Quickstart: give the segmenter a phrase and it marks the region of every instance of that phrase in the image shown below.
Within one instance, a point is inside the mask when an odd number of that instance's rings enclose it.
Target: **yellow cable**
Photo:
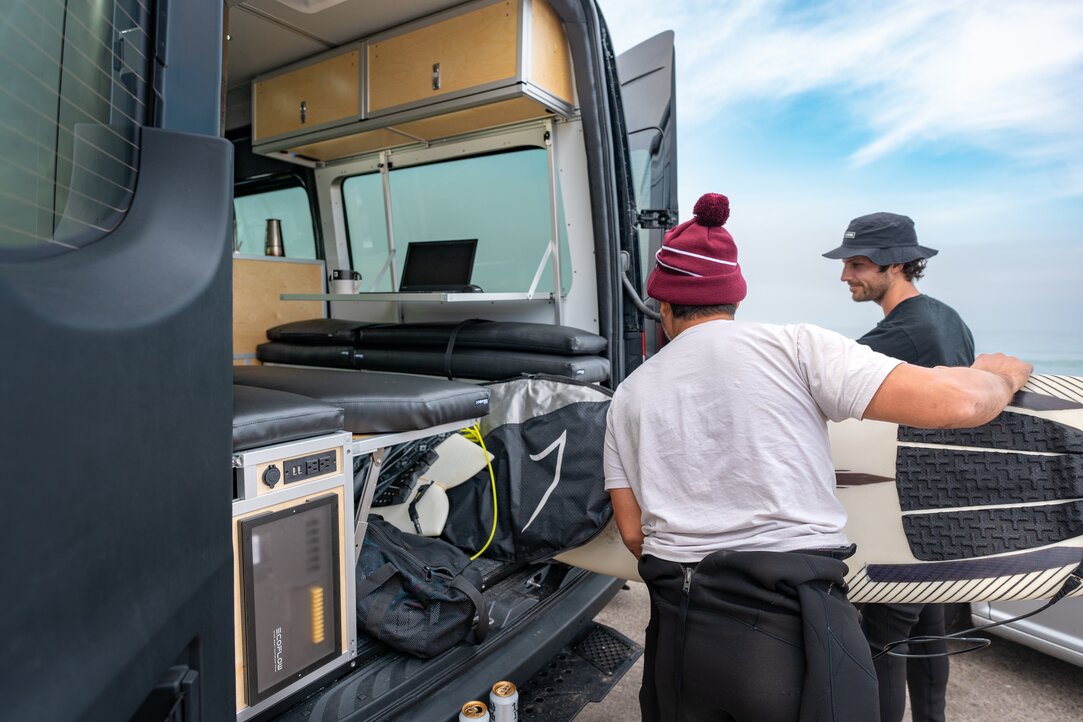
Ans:
[[[495,480],[495,476],[490,457],[485,445],[484,440],[480,432],[480,424],[476,422],[473,426],[463,430],[461,433],[468,439],[480,445],[482,449],[490,475],[493,506],[493,518],[491,531],[487,540],[481,549],[469,558],[472,561],[479,557],[490,545],[495,535],[497,524],[497,496]]]

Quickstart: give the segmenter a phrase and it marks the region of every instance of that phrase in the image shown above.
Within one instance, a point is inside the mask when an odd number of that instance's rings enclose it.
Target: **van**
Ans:
[[[292,510],[262,502],[288,489],[263,461],[263,481],[252,481],[235,443],[234,373],[272,367],[266,330],[301,320],[393,327],[484,321],[568,329],[604,340],[586,385],[612,390],[661,340],[640,297],[650,257],[677,216],[672,33],[662,33],[618,58],[594,0],[226,0],[107,0],[95,3],[17,0],[0,25],[4,158],[0,163],[0,311],[3,346],[1,455],[7,472],[3,516],[5,672],[0,677],[4,716],[12,719],[329,720],[448,720],[501,679],[522,686],[550,674],[521,718],[568,719],[586,700],[586,678],[570,674],[570,654],[594,633],[620,644],[590,622],[621,582],[545,558],[485,565],[490,636],[423,660],[372,641],[353,624],[351,545],[361,545],[366,522],[352,523],[355,501],[348,457],[391,453],[405,437],[336,441],[335,451],[294,452],[300,475],[335,481],[337,620],[334,652],[268,690],[254,690],[244,599],[257,585],[244,573],[241,521]],[[403,264],[411,244],[473,240],[469,283],[416,293],[402,290]],[[395,377],[440,380],[448,369],[417,366],[423,355],[395,347],[373,371],[375,353],[352,354],[348,374],[399,372]],[[538,370],[486,350],[480,362],[508,362],[496,371],[457,373],[455,383],[471,385]],[[616,677],[637,652],[630,642],[606,673]],[[544,706],[546,689],[572,705]],[[282,629],[271,636],[281,661]]]

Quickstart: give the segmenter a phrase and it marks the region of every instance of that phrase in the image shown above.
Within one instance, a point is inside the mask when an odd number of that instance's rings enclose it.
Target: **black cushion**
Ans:
[[[393,374],[364,372],[352,373],[327,369],[306,369],[264,366],[235,366],[234,371],[234,384],[280,390],[307,396],[340,407],[344,410],[344,429],[359,434],[384,433],[425,429],[452,422],[476,419],[488,413],[489,390],[479,386],[440,379]]]
[[[456,328],[461,326],[455,338],[455,349],[491,349],[561,355],[592,355],[604,353],[607,345],[606,339],[599,335],[573,327],[539,323],[475,320],[464,325],[456,322],[443,323],[373,324],[360,322],[321,318],[284,324],[267,330],[269,340],[298,344],[350,345],[362,348],[401,348],[444,349]]]
[[[338,344],[355,345],[359,338],[360,329],[371,324],[363,322],[326,318],[317,318],[307,320],[292,322],[273,327],[266,332],[268,340],[302,344]]]
[[[233,451],[239,451],[333,433],[343,429],[344,411],[339,407],[292,393],[248,386],[234,385],[233,390]]]
[[[444,352],[419,349],[360,349],[347,346],[311,346],[270,342],[257,346],[257,358],[265,362],[380,371],[395,371],[442,376],[446,376]],[[609,363],[606,358],[594,356],[573,356],[505,351],[461,349],[453,352],[450,365],[452,377],[483,380],[504,380],[526,374],[540,374],[565,377],[589,383],[602,382],[609,376]]]

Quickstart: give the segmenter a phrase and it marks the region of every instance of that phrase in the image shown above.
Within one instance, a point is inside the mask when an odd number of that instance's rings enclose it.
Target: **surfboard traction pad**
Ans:
[[[921,561],[942,561],[977,557],[1035,548],[1083,534],[1083,435],[1082,431],[1047,419],[1006,411],[988,425],[974,429],[948,430],[928,430],[899,427],[898,441],[943,444],[940,448],[899,447],[896,462],[896,485],[902,511],[914,511],[1009,504],[1069,501],[1047,505],[998,509],[972,509],[903,516],[904,527],[913,555]],[[1022,451],[1054,453],[1055,457],[953,448],[949,446],[1006,448]]]
[[[929,512],[903,515],[903,528],[916,564],[866,564],[848,577],[851,601],[932,603],[972,600],[1047,598],[1056,593],[1069,575],[1079,573],[1083,552],[1083,430],[1039,416],[1006,411],[987,424],[973,429],[919,429],[899,426],[899,443],[934,445],[938,448],[902,446],[897,449],[895,485],[903,512]],[[1013,401],[1015,408],[1039,412],[1083,408],[1083,378],[1035,376]],[[1036,506],[993,508],[989,506],[1028,503]],[[1082,586],[1070,596],[1083,596]]]

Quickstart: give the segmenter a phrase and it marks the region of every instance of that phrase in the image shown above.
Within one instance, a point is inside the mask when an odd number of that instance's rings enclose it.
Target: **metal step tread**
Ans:
[[[643,652],[643,647],[612,628],[595,622],[550,659],[548,663],[519,689],[518,722],[572,722],[588,703],[601,702]]]

